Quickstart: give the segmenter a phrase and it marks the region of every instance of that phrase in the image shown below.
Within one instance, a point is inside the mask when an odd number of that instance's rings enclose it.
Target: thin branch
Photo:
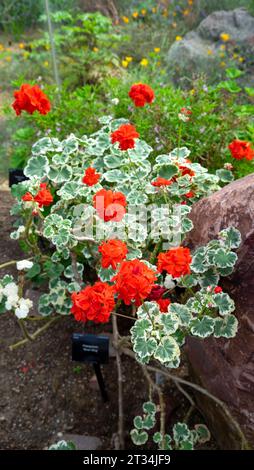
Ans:
[[[47,330],[51,325],[62,317],[58,316],[59,317],[55,317],[50,320],[44,325],[31,335],[30,336],[31,339],[28,339],[27,337],[14,344],[9,346],[9,349],[12,351],[19,347],[24,345],[27,344],[28,341],[34,341],[39,335]]]
[[[123,402],[123,377],[122,372],[121,359],[119,349],[119,343],[118,341],[119,335],[117,323],[117,318],[114,314],[112,317],[113,331],[113,344],[116,350],[116,358],[118,377],[118,429],[119,443],[120,449],[124,449],[125,445],[124,444],[124,425]]]
[[[70,252],[71,257],[72,261],[72,269],[74,274],[74,278],[77,283],[81,286],[82,282],[82,279],[78,271],[77,260],[77,256],[75,252]]]
[[[157,367],[151,366],[147,366],[147,369],[156,372],[158,372],[165,376],[171,380],[175,383],[187,385],[206,396],[212,400],[220,406],[231,423],[234,427],[238,434],[241,439],[241,450],[249,449],[249,445],[237,421],[232,415],[228,409],[227,405],[215,396],[202,387],[194,383],[181,378],[170,373],[163,368],[161,369]],[[133,351],[132,351],[127,348],[121,348],[121,351],[125,354],[135,359],[135,355]]]

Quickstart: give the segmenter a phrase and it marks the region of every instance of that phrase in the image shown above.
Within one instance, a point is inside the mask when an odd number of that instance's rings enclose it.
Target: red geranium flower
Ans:
[[[136,131],[135,126],[134,126],[130,124],[123,124],[115,131],[111,133],[111,140],[112,144],[116,142],[120,143],[119,144],[119,148],[122,150],[126,150],[129,149],[134,148],[135,144],[135,140],[134,139],[139,137],[139,133]]]
[[[28,84],[23,84],[20,89],[14,92],[14,96],[15,100],[12,105],[12,106],[16,113],[16,115],[20,115],[22,111],[26,111],[32,115],[36,110],[41,114],[46,115],[50,110],[50,102],[48,98],[37,85],[32,86]]]
[[[173,181],[171,180],[166,179],[161,177],[157,177],[157,179],[153,182],[151,184],[156,187],[159,187],[171,185]]]
[[[181,176],[184,176],[188,174],[190,177],[195,176],[195,172],[188,167],[184,165],[178,165],[180,172],[181,172]],[[188,160],[186,160],[187,163],[192,163]]]
[[[215,294],[222,293],[223,290],[222,289],[220,286],[216,286],[214,289],[214,292]]]
[[[152,89],[152,88],[145,84],[139,83],[132,85],[130,90],[129,92],[129,96],[132,100],[134,103],[136,107],[142,107],[147,103],[152,103],[154,99],[154,93]]]
[[[106,222],[110,221],[114,221],[118,222],[121,221],[126,211],[125,209],[126,205],[126,198],[124,194],[120,192],[114,192],[111,190],[102,189],[96,193],[93,198],[94,206],[100,218],[101,218]]]
[[[41,188],[35,196],[28,192],[24,195],[22,196],[22,200],[25,201],[30,201],[37,202],[39,206],[39,207],[48,206],[53,202],[53,197],[51,193],[46,187],[46,183],[42,183],[41,182],[40,187]]]
[[[190,192],[187,192],[184,196],[189,199],[193,198],[194,196],[195,198],[195,193],[192,191],[188,191]]]
[[[191,270],[190,269],[190,264],[192,260],[189,248],[180,247],[176,247],[178,248],[173,248],[169,250],[165,253],[160,253],[158,257],[158,261],[157,265],[159,273],[165,271],[169,274],[171,274],[173,278],[177,278],[184,275],[190,274]]]
[[[236,159],[241,160],[245,158],[247,160],[252,160],[254,157],[254,151],[251,147],[251,146],[250,142],[239,140],[238,141],[237,139],[232,141],[228,147],[231,153],[232,157]]]
[[[119,271],[113,279],[116,283],[115,285],[115,289],[120,299],[122,299],[126,305],[130,305],[133,301],[137,307],[142,304],[143,300],[147,298],[151,291],[153,286],[156,279],[156,273],[151,269],[143,262],[137,259],[129,261],[123,261]]]
[[[110,266],[114,269],[116,269],[118,263],[120,263],[125,259],[128,252],[127,246],[126,245],[123,241],[115,239],[111,239],[102,243],[99,247],[98,250],[102,255],[102,261],[101,263],[103,268],[107,268]]]
[[[156,301],[160,308],[160,311],[164,313],[167,313],[168,311],[168,306],[169,306],[171,302],[170,299],[166,298],[165,299],[161,298]]]
[[[96,172],[96,171],[94,168],[90,167],[86,169],[85,172],[84,176],[82,180],[83,183],[89,186],[92,186],[96,184],[99,180],[101,176],[101,174]]]
[[[74,292],[71,297],[73,304],[71,311],[77,321],[85,322],[89,320],[92,320],[97,323],[103,323],[108,322],[110,315],[113,310],[115,306],[114,295],[114,287],[106,283],[98,281],[92,286],[88,286],[86,287],[78,293]]]
[[[154,285],[148,297],[147,296],[147,300],[151,301],[155,300],[156,301],[161,298],[166,291],[167,290],[166,288],[159,285]]]

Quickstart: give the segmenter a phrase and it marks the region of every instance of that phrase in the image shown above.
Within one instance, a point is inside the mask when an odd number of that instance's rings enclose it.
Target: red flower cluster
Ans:
[[[152,88],[145,84],[139,83],[132,85],[130,90],[129,92],[129,96],[132,100],[134,103],[136,107],[142,107],[147,103],[149,104],[153,102],[154,98],[154,93],[152,89]]]
[[[179,171],[180,169],[181,176],[184,176],[188,174],[190,177],[195,176],[195,172],[188,167],[184,165],[178,165]],[[190,160],[186,160],[186,163],[191,163],[191,161]]]
[[[14,92],[14,96],[15,100],[12,105],[12,106],[16,113],[16,115],[20,115],[22,111],[26,111],[32,115],[36,110],[41,114],[47,114],[50,110],[50,102],[46,95],[41,90],[38,85],[32,86],[28,84],[23,84],[19,90]]]
[[[123,241],[115,239],[111,239],[102,243],[99,247],[98,250],[102,255],[102,261],[101,263],[103,268],[107,268],[110,266],[114,269],[116,269],[118,263],[120,263],[125,259],[128,252],[127,246],[126,245]]]
[[[102,189],[96,193],[93,198],[94,206],[100,218],[101,218],[106,222],[110,221],[114,221],[118,222],[121,221],[126,211],[125,208],[127,203],[126,198],[124,194],[120,192],[114,192],[111,190]]]
[[[97,184],[101,176],[101,174],[96,172],[96,171],[94,168],[90,167],[86,169],[85,172],[84,176],[82,180],[83,183],[89,186],[93,186],[93,185]]]
[[[220,286],[216,286],[214,289],[214,293],[216,294],[221,293],[223,292],[222,288]]]
[[[157,187],[161,187],[171,185],[173,181],[171,180],[166,179],[161,177],[157,177],[157,179],[151,183],[153,186]]]
[[[189,248],[180,247],[176,247],[178,248],[173,248],[169,250],[165,253],[160,253],[158,257],[158,261],[157,265],[159,273],[165,271],[169,274],[171,274],[173,278],[177,278],[184,275],[190,274],[190,264],[192,260]]]
[[[103,323],[108,322],[110,315],[113,310],[115,306],[114,295],[114,287],[106,283],[98,281],[92,286],[88,286],[86,287],[78,293],[73,293],[71,297],[73,304],[71,311],[77,321],[85,322],[89,320],[92,320],[97,323]]]
[[[241,160],[245,158],[247,160],[252,160],[254,157],[254,149],[251,148],[251,144],[249,142],[235,139],[231,142],[228,147],[231,153],[232,157],[236,159]]]
[[[135,138],[139,138],[139,134],[136,130],[134,125],[128,124],[123,124],[115,131],[111,133],[111,140],[112,144],[116,143],[117,141],[119,144],[119,148],[122,150],[127,150],[135,147]]]
[[[42,183],[41,182],[40,187],[41,188],[35,196],[28,192],[26,194],[22,196],[22,200],[24,201],[28,201],[37,202],[40,208],[44,206],[49,206],[53,201],[53,197],[51,193],[47,188],[47,187],[46,183]]]
[[[168,311],[168,306],[169,306],[171,302],[170,299],[166,298],[161,298],[157,300],[157,305],[158,303],[161,312],[163,313],[167,313]]]
[[[190,192],[187,192],[184,196],[188,199],[194,198],[195,197],[195,193],[192,191],[188,191]]]
[[[157,285],[154,285],[148,297],[147,296],[147,300],[152,301],[156,301],[161,298],[166,291],[167,290],[166,288],[156,284]]]
[[[143,300],[147,298],[151,291],[153,286],[156,279],[156,273],[151,269],[143,262],[137,259],[129,261],[123,261],[119,271],[113,279],[116,283],[115,285],[115,289],[120,299],[122,299],[126,305],[130,305],[133,301],[137,307],[142,304]]]

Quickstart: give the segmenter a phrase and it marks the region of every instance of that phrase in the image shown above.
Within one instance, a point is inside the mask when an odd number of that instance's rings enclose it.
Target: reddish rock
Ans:
[[[189,338],[187,345],[189,358],[195,379],[205,388],[227,404],[230,411],[239,424],[251,447],[254,448],[254,174],[253,174],[234,182],[209,197],[198,202],[193,208],[191,215],[195,227],[189,235],[187,242],[191,249],[204,245],[210,240],[216,237],[219,231],[232,225],[242,233],[242,243],[237,252],[238,260],[234,273],[229,278],[221,278],[223,290],[229,293],[236,303],[236,313],[239,323],[238,335],[231,340],[217,339],[212,338],[202,341],[195,338]],[[209,425],[222,449],[241,449],[241,440],[234,427],[225,416],[220,408],[210,400],[199,394],[197,398]]]

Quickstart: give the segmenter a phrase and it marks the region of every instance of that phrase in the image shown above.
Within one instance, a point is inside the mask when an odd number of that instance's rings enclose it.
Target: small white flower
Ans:
[[[3,289],[3,294],[7,297],[12,297],[17,295],[18,293],[18,286],[13,282],[9,282]]]
[[[164,284],[164,285],[167,289],[171,289],[175,288],[175,282],[173,280],[172,276],[168,274],[165,279]]]
[[[20,225],[17,230],[18,234],[20,234],[24,232],[25,230],[25,226],[24,225]]]
[[[29,312],[29,309],[32,307],[33,303],[30,299],[28,299],[20,298],[18,304],[17,308],[15,310],[15,314],[19,319],[26,318]]]
[[[21,260],[16,263],[17,270],[19,270],[19,271],[28,269],[32,268],[33,264],[33,262],[28,260]]]
[[[112,104],[117,105],[118,105],[119,101],[119,99],[118,98],[114,98],[111,100]]]

